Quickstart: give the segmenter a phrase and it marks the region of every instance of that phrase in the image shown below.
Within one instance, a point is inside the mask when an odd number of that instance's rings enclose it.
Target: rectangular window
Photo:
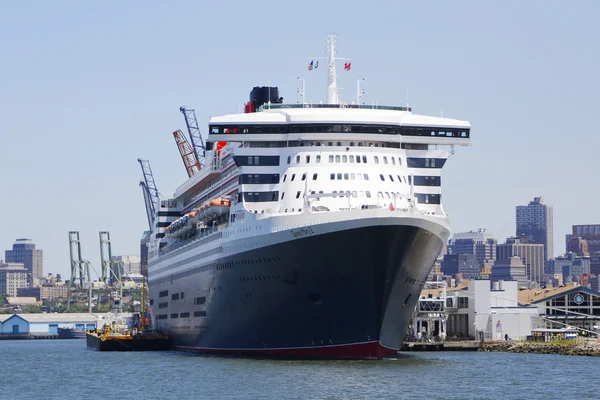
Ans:
[[[367,163],[367,158],[364,154],[362,157],[362,159],[363,163]]]
[[[310,163],[310,155],[306,155],[306,163]]]
[[[316,163],[320,163],[321,161],[321,155],[317,155],[316,158]]]
[[[167,308],[168,306],[168,302],[161,302],[163,303],[159,303],[159,309]]]
[[[175,293],[173,294],[172,295],[172,300],[179,300],[179,293]]]
[[[342,180],[342,173],[337,173],[337,178],[338,180]]]
[[[329,163],[333,163],[334,161],[334,157],[333,155],[329,155]]]
[[[150,299],[150,305],[152,306],[154,303],[154,299]]]
[[[335,173],[331,173],[330,176],[330,180],[335,180],[335,176],[336,174]]]
[[[243,200],[246,202],[267,202],[276,201],[279,197],[279,191],[267,192],[243,192]]]
[[[369,179],[369,178],[368,174],[364,173],[366,174],[363,174],[364,180],[368,181]]]
[[[313,180],[316,180],[318,176],[317,172],[316,174],[315,172],[313,175]]]
[[[302,181],[306,180],[306,173],[303,173],[301,181],[302,179]]]
[[[349,178],[349,174],[348,173],[344,173],[344,180],[348,180]]]
[[[385,165],[389,164],[388,163],[387,157],[385,156],[384,155],[383,160]]]
[[[157,318],[159,320],[163,320],[167,319],[167,315],[165,314],[161,314],[163,315],[158,315]]]
[[[394,182],[393,176],[391,175],[389,175],[390,180],[393,182]]]
[[[384,175],[382,174],[379,175],[382,181],[385,181]]]
[[[190,313],[188,312],[183,312],[185,313],[180,313],[180,318],[188,318],[190,317]]]
[[[170,316],[171,319],[174,319],[178,318],[178,314],[176,313],[172,313]]]
[[[336,155],[335,157],[335,161],[336,163],[340,163],[341,158],[340,155]]]
[[[194,317],[204,317],[206,316],[206,312],[204,311],[195,311],[194,313]]]
[[[196,297],[194,300],[194,304],[196,305],[200,305],[205,304],[206,298],[205,296],[200,296],[202,297]]]
[[[417,186],[441,186],[441,177],[439,176],[414,176],[414,185]]]
[[[168,290],[163,291],[159,292],[159,297],[167,297],[168,295]]]
[[[234,160],[237,166],[279,166],[280,156],[257,156],[253,157],[235,156]]]
[[[379,164],[379,161],[378,156],[374,156],[374,160],[375,164]]]
[[[410,168],[441,168],[444,166],[446,159],[440,158],[436,159],[422,158],[407,158],[407,166]]]
[[[342,156],[342,161],[343,163],[347,163],[348,161],[348,157],[345,155]]]

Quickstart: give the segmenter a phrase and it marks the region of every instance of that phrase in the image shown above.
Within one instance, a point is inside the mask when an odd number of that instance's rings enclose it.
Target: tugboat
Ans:
[[[92,331],[87,332],[87,348],[94,349],[100,351],[154,351],[169,350],[171,347],[171,341],[169,337],[159,332],[143,331],[113,322],[111,325],[107,326],[100,330]]]
[[[121,307],[120,297],[115,295],[111,301],[111,308],[116,311],[114,320],[109,325],[105,325],[100,329],[93,331],[88,331],[86,335],[87,347],[99,351],[158,351],[171,349],[172,342],[170,337],[157,331],[150,330],[150,318],[146,317],[147,313],[147,308],[145,304],[145,292],[143,289],[142,294],[142,302],[138,310],[134,310],[133,318],[128,323],[123,321],[122,314],[119,312]]]

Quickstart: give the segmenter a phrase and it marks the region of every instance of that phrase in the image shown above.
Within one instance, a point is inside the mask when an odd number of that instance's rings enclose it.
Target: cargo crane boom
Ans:
[[[155,182],[151,168],[149,160],[138,159],[144,176],[145,189],[146,189],[149,200],[150,213],[151,217],[151,230],[153,230],[156,213],[159,203],[159,194]]]
[[[189,177],[192,177],[195,173],[199,171],[201,167],[196,155],[196,153],[190,144],[181,130],[177,130],[173,132],[174,138],[178,147],[180,154]]]
[[[151,202],[150,194],[148,189],[144,181],[142,181],[144,180],[140,181],[139,186],[142,187],[145,205],[147,216],[149,226],[149,230],[152,231],[153,225],[153,218]]]
[[[204,159],[206,148],[203,140],[201,134],[194,109],[186,109],[185,106],[180,107],[180,111],[184,116],[188,133],[190,137],[192,148],[196,157],[196,158],[201,166],[204,165]]]

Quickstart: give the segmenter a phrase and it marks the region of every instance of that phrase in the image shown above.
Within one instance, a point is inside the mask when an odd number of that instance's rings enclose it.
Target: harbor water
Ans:
[[[474,352],[440,352],[402,353],[398,358],[376,361],[301,361],[211,357],[177,352],[98,352],[86,349],[85,340],[45,340],[41,341],[0,341],[0,356],[3,366],[0,399],[96,399],[126,398],[147,399],[421,399],[428,398],[451,399],[598,399],[600,394],[597,372],[600,368],[600,358],[550,355]]]

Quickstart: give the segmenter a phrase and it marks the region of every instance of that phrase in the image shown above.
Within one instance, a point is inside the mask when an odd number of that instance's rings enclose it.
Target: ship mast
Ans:
[[[327,101],[327,104],[339,104],[339,100],[338,93],[336,71],[335,63],[336,59],[335,56],[335,34],[329,34],[329,41],[328,50],[329,54],[328,71]]]

